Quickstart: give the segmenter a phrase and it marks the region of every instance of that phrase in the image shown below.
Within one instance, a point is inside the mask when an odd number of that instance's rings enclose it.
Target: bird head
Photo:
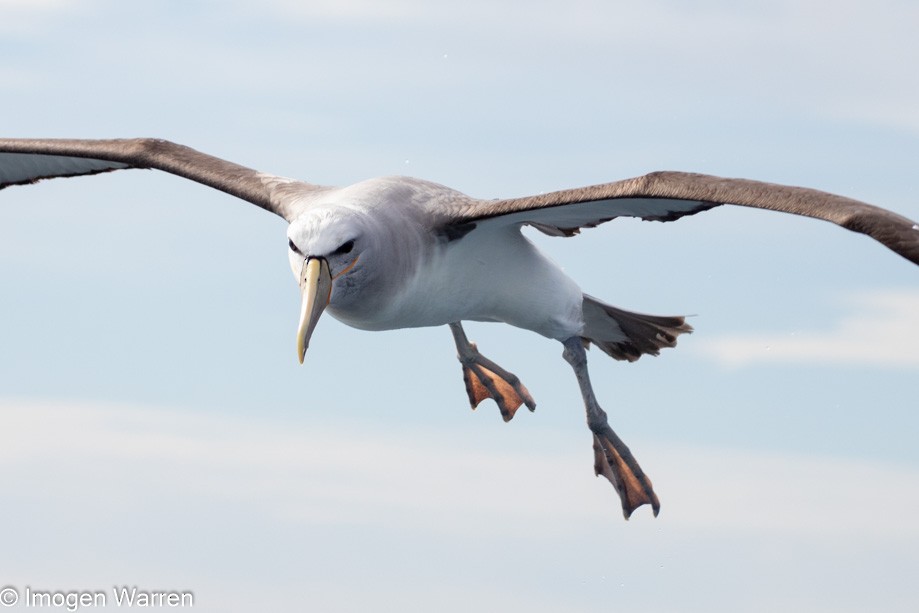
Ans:
[[[302,364],[313,329],[324,310],[347,325],[363,329],[387,329],[393,322],[386,317],[392,312],[394,299],[406,285],[411,283],[420,265],[430,257],[429,249],[437,240],[426,223],[428,218],[419,202],[428,202],[433,189],[431,184],[401,177],[386,177],[369,180],[346,187],[320,192],[303,207],[303,212],[291,222],[288,230],[290,266],[300,287],[302,297],[300,321],[297,336],[298,358]]]
[[[354,282],[354,278],[360,275],[362,268],[361,256],[367,248],[360,215],[349,213],[347,209],[339,207],[312,211],[292,222],[288,229],[288,253],[291,269],[297,280],[301,291],[301,306],[297,337],[297,348],[298,360],[302,363],[313,331],[323,311],[334,302],[346,302],[360,284]]]

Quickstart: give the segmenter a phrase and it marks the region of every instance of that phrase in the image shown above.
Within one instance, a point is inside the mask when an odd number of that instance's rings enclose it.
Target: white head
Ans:
[[[359,280],[367,270],[367,262],[361,260],[368,250],[366,226],[366,216],[348,207],[338,206],[324,206],[312,209],[292,222],[288,229],[288,253],[291,269],[301,288],[302,303],[298,335],[298,359],[302,362],[313,330],[324,309],[334,303],[345,305],[355,300],[363,284]]]
[[[298,332],[298,356],[301,362],[318,318],[326,307],[334,317],[357,327],[372,327],[393,296],[413,277],[420,263],[428,257],[426,248],[437,240],[425,225],[427,220],[424,204],[430,197],[431,187],[425,183],[403,178],[381,178],[326,192],[310,203],[288,228],[290,266],[301,288],[302,300],[300,326]]]

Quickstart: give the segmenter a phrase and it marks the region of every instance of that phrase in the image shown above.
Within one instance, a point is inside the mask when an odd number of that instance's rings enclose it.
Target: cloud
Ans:
[[[913,44],[911,26],[919,17],[915,3],[889,0],[879,5],[862,2],[797,2],[786,0],[769,4],[769,11],[756,6],[709,2],[684,5],[666,0],[638,3],[575,2],[567,4],[469,1],[456,6],[407,0],[381,4],[362,0],[302,2],[280,0],[256,5],[236,2],[237,13],[252,11],[309,26],[350,27],[384,23],[393,31],[427,34],[431,46],[406,44],[406,61],[416,61],[418,55],[478,58],[477,71],[483,61],[499,66],[510,58],[544,57],[533,66],[542,73],[553,64],[582,63],[596,57],[597,68],[622,83],[642,78],[652,65],[659,78],[642,83],[640,102],[634,112],[640,112],[652,100],[655,108],[666,109],[674,91],[708,87],[721,91],[724,71],[731,71],[732,87],[722,93],[728,111],[736,103],[745,107],[768,91],[784,92],[778,108],[797,108],[809,116],[862,121],[914,131],[919,130],[913,103],[918,93],[915,80],[901,78],[901,67],[919,62],[919,47]],[[425,63],[427,80],[436,79],[445,67]],[[359,60],[363,62],[367,51],[350,39]],[[552,56],[539,55],[548,40],[552,41]],[[321,66],[307,70],[315,75]],[[736,61],[746,67],[738,72]],[[514,62],[518,72],[524,63]]]
[[[611,487],[594,476],[586,432],[533,431],[525,421],[506,428],[492,418],[481,432],[424,428],[381,430],[378,424],[348,423],[340,412],[334,426],[268,413],[247,417],[127,406],[0,400],[0,502],[8,528],[3,534],[6,585],[51,589],[101,589],[125,581],[149,588],[194,590],[197,608],[209,611],[292,610],[355,611],[378,610],[489,610],[495,606],[535,611],[608,611],[611,595],[623,609],[700,611],[729,610],[718,603],[757,602],[764,611],[818,598],[831,610],[895,609],[908,595],[919,535],[919,468],[910,465],[737,449],[631,443],[653,478],[664,505],[659,519],[642,509],[624,523]]]
[[[0,403],[0,469],[8,476],[3,495],[33,496],[45,503],[85,514],[74,520],[89,525],[113,513],[157,515],[158,492],[167,491],[172,500],[182,499],[191,508],[250,508],[255,514],[293,525],[381,524],[412,532],[454,534],[474,527],[477,537],[550,534],[619,522],[617,501],[609,487],[591,474],[591,461],[582,436],[561,452],[543,435],[527,436],[529,450],[502,442],[506,449],[467,439],[460,445],[438,430],[372,431],[346,423],[330,427],[132,407],[7,401]],[[797,535],[820,539],[854,538],[851,527],[859,525],[860,537],[874,539],[919,537],[915,516],[919,511],[919,472],[913,467],[834,458],[726,449],[640,445],[642,455],[665,502],[663,520],[674,530]],[[117,484],[109,497],[82,498],[80,493],[100,484]],[[891,491],[899,492],[897,504],[884,509],[884,522],[871,520],[879,512],[872,501],[889,500]],[[630,523],[648,526],[648,514],[640,510]]]
[[[44,13],[51,12],[65,6],[69,6],[75,3],[71,0],[0,0],[0,10],[11,10],[32,13]]]
[[[38,31],[45,20],[59,17],[64,14],[76,9],[78,4],[72,0],[0,0],[0,33],[11,35],[25,35]]]
[[[919,365],[919,352],[915,349],[919,338],[919,290],[881,291],[852,297],[845,300],[856,309],[855,313],[842,318],[829,331],[813,332],[790,332],[733,336],[701,342],[695,348],[729,367],[742,367],[757,363],[811,363],[918,369]]]
[[[724,448],[720,449],[670,448],[650,451],[656,461],[665,460],[665,470],[657,475],[655,482],[659,490],[665,484],[673,508],[666,519],[690,530],[713,530],[719,533],[793,535],[804,538],[830,541],[841,538],[899,539],[919,537],[919,527],[910,518],[919,513],[919,471],[912,467],[849,458]]]
[[[305,3],[288,0],[278,0],[264,4],[259,9],[277,13],[282,16],[307,20],[319,19],[331,21],[353,21],[368,23],[381,19],[415,20],[430,13],[430,6],[426,3],[413,2],[409,0],[397,0],[392,2],[380,3],[369,0],[321,0]]]

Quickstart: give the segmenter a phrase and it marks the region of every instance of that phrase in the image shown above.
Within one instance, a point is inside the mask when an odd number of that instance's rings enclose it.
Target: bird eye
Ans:
[[[289,239],[289,246],[291,250],[300,255],[303,255],[299,248],[295,245],[291,239]]]
[[[355,242],[353,239],[344,243],[335,250],[331,255],[341,255],[346,254],[351,252],[354,246]]]

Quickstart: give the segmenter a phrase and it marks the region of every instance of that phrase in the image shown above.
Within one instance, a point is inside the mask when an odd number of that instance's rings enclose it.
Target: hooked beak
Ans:
[[[328,304],[331,297],[332,279],[328,262],[323,258],[311,258],[304,259],[304,261],[299,280],[302,301],[299,325],[297,335],[297,351],[299,362],[303,363],[306,350],[309,344],[309,340],[321,314]]]

